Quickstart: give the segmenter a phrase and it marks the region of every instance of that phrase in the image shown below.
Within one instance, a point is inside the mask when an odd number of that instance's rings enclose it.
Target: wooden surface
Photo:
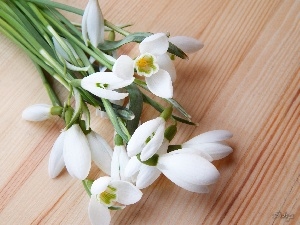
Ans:
[[[179,80],[174,84],[175,97],[187,110],[193,116],[193,120],[199,123],[198,127],[179,125],[179,133],[173,142],[180,143],[202,132],[214,129],[227,129],[233,132],[234,136],[229,143],[235,150],[230,156],[214,163],[220,172],[221,177],[217,184],[213,185],[209,194],[194,194],[179,188],[162,176],[150,187],[144,190],[143,199],[136,204],[113,214],[112,224],[152,225],[157,224],[183,225],[214,224],[300,224],[300,185],[299,98],[300,75],[299,71],[300,59],[300,0],[189,0],[181,1],[177,0],[153,1],[139,0],[131,1],[101,0],[101,7],[106,18],[117,24],[134,23],[132,31],[169,32],[173,35],[185,35],[200,39],[205,43],[205,47],[199,52],[190,56],[188,61],[175,61]],[[39,79],[37,71],[25,54],[4,36],[0,34],[0,85],[0,119],[1,123],[0,142],[0,224],[89,224],[87,209],[89,198],[79,181],[72,178],[65,172],[56,179],[51,180],[48,176],[47,167],[49,152],[64,124],[56,118],[40,123],[30,123],[21,119],[21,111],[31,104],[42,103],[50,103]],[[93,128],[112,143],[111,128],[108,121],[93,117]],[[83,9],[87,1],[61,0]],[[289,220],[275,216],[277,211],[294,217]],[[145,106],[145,118],[158,115]],[[94,166],[89,178],[97,178],[100,174]],[[130,53],[132,45],[123,49],[126,53]],[[80,18],[72,17],[79,23]]]

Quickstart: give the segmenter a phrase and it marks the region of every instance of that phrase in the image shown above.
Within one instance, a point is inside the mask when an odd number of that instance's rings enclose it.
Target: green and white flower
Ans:
[[[127,147],[127,152],[129,157],[132,157],[140,153],[140,160],[145,161],[152,157],[158,150],[162,144],[162,143],[164,139],[165,123],[166,123],[165,119],[161,117],[156,118],[148,121],[139,126],[135,131],[129,141]]]
[[[139,49],[141,54],[134,60],[127,56],[119,57],[115,63],[113,71],[117,72],[116,75],[124,79],[130,79],[133,74],[134,69],[136,69],[137,74],[145,77],[145,79],[147,86],[152,93],[160,97],[165,98],[173,98],[173,88],[172,81],[174,81],[176,77],[176,71],[174,65],[172,61],[167,53],[169,47],[169,43],[166,34],[162,33],[157,33],[145,38],[139,45]],[[122,74],[121,71],[125,71]]]
[[[49,119],[51,116],[51,108],[53,107],[52,105],[44,104],[35,104],[26,108],[22,113],[22,118],[28,121],[38,122],[39,121],[43,121]]]
[[[53,146],[50,154],[48,168],[49,176],[53,178],[57,177],[66,165],[67,170],[71,176],[83,180],[88,176],[90,170],[91,164],[92,159],[98,167],[106,173],[110,175],[111,160],[112,154],[112,150],[105,140],[98,134],[93,131],[86,135],[85,136],[78,124],[74,124],[67,130],[62,132],[59,136],[55,142]]]
[[[102,14],[101,9],[97,0],[89,0],[84,12],[82,19],[82,35],[85,42],[87,44],[88,39],[94,47],[97,47],[99,43],[105,42],[104,41],[104,19]]]

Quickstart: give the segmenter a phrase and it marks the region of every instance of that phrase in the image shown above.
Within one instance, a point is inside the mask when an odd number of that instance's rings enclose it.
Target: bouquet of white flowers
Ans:
[[[231,132],[224,130],[209,131],[180,144],[170,144],[176,134],[178,122],[194,125],[189,114],[185,110],[173,97],[173,83],[176,79],[176,70],[172,60],[187,58],[187,54],[200,50],[204,46],[200,41],[186,36],[171,36],[167,33],[134,32],[130,33],[125,30],[128,25],[116,25],[104,19],[97,0],[89,0],[85,10],[47,0],[0,0],[0,31],[22,48],[34,62],[48,94],[52,104],[38,104],[30,106],[23,111],[22,117],[29,121],[43,121],[52,116],[58,116],[64,121],[65,125],[54,144],[50,154],[48,168],[51,179],[57,177],[65,167],[71,176],[80,180],[90,197],[88,212],[91,224],[109,224],[111,219],[109,210],[121,210],[127,205],[134,204],[142,198],[141,189],[148,187],[163,173],[166,177],[179,186],[189,191],[200,193],[208,193],[208,186],[216,182],[220,174],[211,162],[227,156],[233,150],[224,141],[232,137]],[[101,136],[91,129],[91,110],[95,110],[98,115],[109,118],[114,128],[114,145],[113,149]],[[137,43],[140,53],[133,58],[127,55],[119,55],[117,50],[128,43]],[[141,124],[143,104],[148,104],[160,113],[160,116]],[[69,94],[63,100],[59,99],[48,79],[53,78],[67,89]],[[88,180],[92,160],[107,176]],[[82,16],[82,24],[74,24],[62,14],[63,10]],[[166,102],[166,108],[160,103],[160,99]],[[175,109],[180,116],[174,114]]]

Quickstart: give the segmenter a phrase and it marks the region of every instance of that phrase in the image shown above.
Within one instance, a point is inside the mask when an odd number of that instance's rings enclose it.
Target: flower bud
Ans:
[[[29,121],[43,121],[48,119],[51,115],[51,110],[52,106],[47,104],[37,104],[30,106],[25,109],[22,113],[22,118]]]

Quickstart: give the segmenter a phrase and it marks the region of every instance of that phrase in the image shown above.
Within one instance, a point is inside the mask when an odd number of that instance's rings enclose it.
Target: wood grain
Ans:
[[[235,133],[229,144],[234,147],[234,152],[230,156],[215,163],[221,174],[220,181],[212,186],[209,194],[194,194],[181,189],[162,176],[150,187],[143,190],[144,195],[141,201],[119,212],[113,212],[112,224],[130,225],[174,224],[178,225],[221,224],[300,224],[300,128],[300,96],[300,0],[220,0],[212,1],[204,0],[192,1],[166,0],[158,3],[143,0],[129,1],[101,0],[101,6],[106,19],[118,24],[133,23],[132,31],[168,32],[172,35],[185,35],[200,39],[206,44],[200,52],[191,55],[188,61],[175,60],[178,78],[174,86],[175,97],[200,125],[195,127],[180,124],[174,143],[180,143],[202,132],[214,129],[228,129]],[[80,182],[72,178],[65,172],[55,180],[48,179],[47,168],[49,152],[63,125],[57,118],[41,123],[29,123],[21,119],[22,110],[33,103],[50,103],[34,66],[24,53],[4,36],[0,34],[0,86],[0,114],[2,130],[0,134],[0,169],[1,173],[0,190],[0,224],[89,224],[87,209],[89,199]],[[112,144],[112,130],[108,121],[93,117],[92,127]],[[87,1],[61,0],[61,2],[84,8]],[[158,114],[146,106],[143,111],[145,120]],[[288,222],[286,218],[273,217],[278,211],[294,216]],[[90,178],[96,178],[101,174],[94,166],[90,174]],[[130,55],[135,51],[130,44],[121,50]],[[78,17],[68,14],[73,20],[80,21]]]

